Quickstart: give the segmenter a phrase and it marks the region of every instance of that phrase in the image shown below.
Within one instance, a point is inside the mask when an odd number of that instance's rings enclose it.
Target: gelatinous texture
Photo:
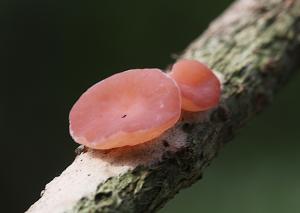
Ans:
[[[116,74],[101,81],[90,88],[80,97],[71,110],[69,117],[71,135],[76,142],[95,149],[108,149],[125,146],[130,146],[145,142],[157,137],[166,130],[174,125],[180,117],[181,109],[181,101],[179,89],[175,81],[158,69],[135,69]]]
[[[195,60],[181,60],[174,64],[170,73],[169,74],[177,83],[181,91],[182,99],[182,109],[189,111],[203,111],[211,108],[217,105],[219,102],[221,90],[220,86],[220,82],[213,72],[203,64]]]

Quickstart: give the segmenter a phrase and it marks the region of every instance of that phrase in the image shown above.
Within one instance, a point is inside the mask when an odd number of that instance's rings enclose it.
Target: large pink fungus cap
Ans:
[[[219,102],[221,92],[220,83],[219,79],[215,75],[210,69],[203,64],[195,60],[189,60],[185,59],[179,61],[173,65],[171,72],[169,74],[177,83],[180,89],[182,97],[182,109],[189,111],[204,111],[216,106]]]
[[[125,146],[131,146],[145,142],[157,137],[176,123],[180,116],[181,110],[181,102],[179,89],[175,81],[158,69],[133,69],[112,76],[96,84],[87,90],[79,99],[72,108],[69,116],[70,126],[70,133],[74,140],[78,143],[94,149],[108,149]]]

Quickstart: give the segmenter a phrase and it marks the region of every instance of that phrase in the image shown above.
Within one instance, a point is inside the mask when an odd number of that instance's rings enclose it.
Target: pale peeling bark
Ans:
[[[207,31],[188,47],[181,58],[187,58],[198,59],[206,63],[216,71],[222,79],[223,87],[222,101],[219,107],[208,112],[202,113],[184,113],[183,117],[177,125],[158,139],[136,147],[113,150],[108,152],[87,150],[83,150],[69,167],[58,177],[48,184],[41,199],[31,206],[27,212],[154,212],[160,208],[181,189],[191,185],[200,178],[204,169],[216,155],[219,150],[247,120],[253,116],[271,101],[275,92],[300,65],[300,0],[240,0],[233,5],[209,27]]]

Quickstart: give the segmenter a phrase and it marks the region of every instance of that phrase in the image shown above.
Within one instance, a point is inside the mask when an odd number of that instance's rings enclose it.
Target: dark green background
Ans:
[[[170,55],[179,53],[208,26],[209,22],[223,11],[229,4],[231,0],[213,0],[209,1],[191,0],[114,1],[110,0],[82,1],[11,0],[6,2],[1,0],[0,6],[1,68],[0,130],[1,134],[1,204],[1,212],[21,212],[28,208],[38,197],[45,184],[62,171],[74,158],[73,150],[77,146],[72,141],[68,133],[68,113],[72,105],[82,92],[96,82],[114,73],[135,67],[156,67],[163,68],[174,61]],[[279,95],[272,106],[262,115],[250,123],[232,143],[228,144],[206,172],[203,180],[181,193],[162,210],[162,212],[226,212],[230,213],[265,212],[300,212],[300,160],[299,151],[300,145],[299,108],[300,75],[297,75]]]

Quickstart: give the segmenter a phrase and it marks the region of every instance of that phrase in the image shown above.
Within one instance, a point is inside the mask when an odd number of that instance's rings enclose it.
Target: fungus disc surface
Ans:
[[[95,149],[108,149],[125,146],[130,146],[145,142],[157,137],[166,130],[174,125],[180,117],[181,107],[180,93],[176,82],[158,69],[135,69],[116,74],[94,85],[85,92],[74,105],[69,116],[71,135],[76,142]]]
[[[216,106],[219,102],[221,90],[220,87],[220,82],[213,72],[203,64],[195,60],[182,60],[176,63],[175,63],[170,73],[169,72],[170,77],[174,79],[177,83],[180,89],[182,97],[182,109],[189,111],[203,111]]]

